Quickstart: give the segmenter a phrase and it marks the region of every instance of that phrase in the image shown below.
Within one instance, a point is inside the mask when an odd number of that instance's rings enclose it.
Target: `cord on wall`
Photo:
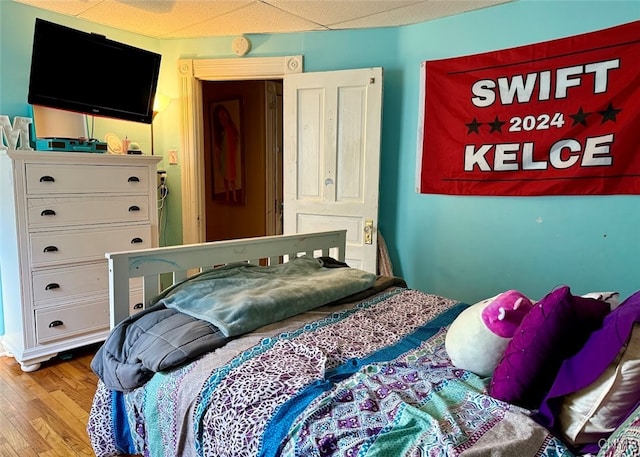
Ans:
[[[169,193],[169,189],[166,183],[166,171],[162,170],[158,170],[159,181],[158,188],[157,186],[159,196],[158,201],[158,209],[159,213],[158,222],[158,234],[160,241],[160,245],[165,245],[163,237],[166,231],[166,222],[167,218],[166,214],[167,208],[167,197]]]

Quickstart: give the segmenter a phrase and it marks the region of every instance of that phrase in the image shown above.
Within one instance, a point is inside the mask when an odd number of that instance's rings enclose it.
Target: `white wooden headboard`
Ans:
[[[146,303],[160,292],[160,275],[171,273],[172,283],[176,283],[204,270],[229,263],[246,261],[255,264],[261,263],[270,265],[287,262],[291,258],[301,255],[330,256],[341,261],[345,261],[346,237],[346,230],[301,234],[281,235],[241,239],[110,253],[105,254],[109,264],[110,314],[111,328],[130,315],[130,278],[143,277],[143,302]]]

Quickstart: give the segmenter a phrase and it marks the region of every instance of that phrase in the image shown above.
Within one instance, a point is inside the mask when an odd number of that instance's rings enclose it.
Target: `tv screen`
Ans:
[[[102,35],[84,32],[37,18],[35,24],[28,96],[29,103],[88,114],[151,124],[153,116],[153,104],[158,78],[161,55],[108,39]]]

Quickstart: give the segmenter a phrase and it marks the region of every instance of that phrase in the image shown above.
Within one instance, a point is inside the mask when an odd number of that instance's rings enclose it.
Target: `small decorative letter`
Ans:
[[[13,127],[12,126],[7,115],[0,115],[0,149],[4,149],[33,150],[29,142],[29,126],[32,122],[31,118],[17,116],[14,118]],[[20,140],[20,145],[18,148],[18,140]],[[3,137],[6,141],[6,144],[3,140]]]

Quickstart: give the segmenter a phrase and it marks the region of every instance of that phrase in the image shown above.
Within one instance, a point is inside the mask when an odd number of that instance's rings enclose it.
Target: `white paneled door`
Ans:
[[[285,75],[284,83],[284,233],[302,233],[321,230],[347,229],[346,261],[350,266],[376,272],[381,118],[382,114],[382,68],[361,69]]]

